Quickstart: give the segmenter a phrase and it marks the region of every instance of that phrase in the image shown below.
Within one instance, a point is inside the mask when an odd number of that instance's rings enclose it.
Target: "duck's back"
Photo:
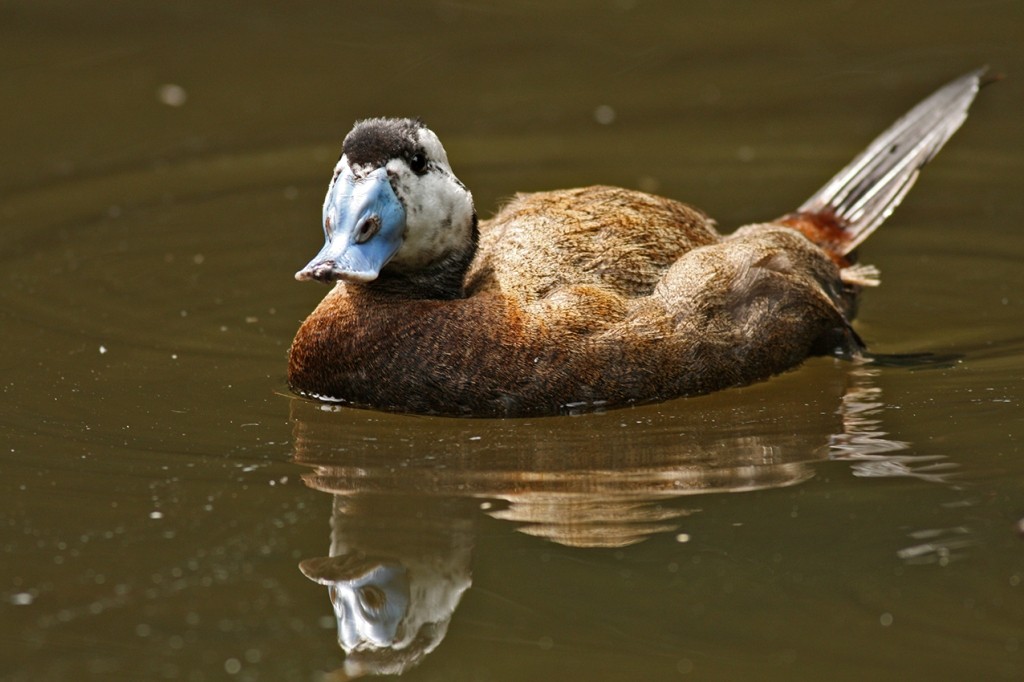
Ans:
[[[609,296],[628,299],[649,295],[671,265],[694,248],[719,242],[713,221],[700,211],[676,201],[636,191],[606,186],[518,195],[489,220],[481,224],[478,255],[467,278],[467,295],[496,290],[527,305],[557,293],[559,289],[593,288]]]

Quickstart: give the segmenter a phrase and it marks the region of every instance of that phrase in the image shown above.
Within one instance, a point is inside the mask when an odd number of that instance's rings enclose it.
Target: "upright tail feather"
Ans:
[[[918,104],[879,136],[859,155],[794,212],[779,221],[801,231],[840,260],[867,238],[893,211],[916,181],[921,168],[932,159],[966,119],[968,109],[982,85],[985,67],[955,79]]]

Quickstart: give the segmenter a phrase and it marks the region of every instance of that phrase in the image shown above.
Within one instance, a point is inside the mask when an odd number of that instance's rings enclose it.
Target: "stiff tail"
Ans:
[[[793,213],[782,218],[779,222],[798,229],[833,255],[837,261],[842,261],[888,217],[913,185],[922,167],[932,159],[966,119],[968,109],[982,85],[985,68],[981,68],[952,81],[913,108],[878,137],[859,155]]]

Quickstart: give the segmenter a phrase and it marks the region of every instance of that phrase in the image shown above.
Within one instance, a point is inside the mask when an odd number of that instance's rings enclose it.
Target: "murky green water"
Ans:
[[[402,573],[427,654],[404,674],[409,680],[862,679],[1021,679],[1024,675],[1024,237],[1024,52],[1024,8],[1018,3],[649,3],[277,3],[33,2],[0,6],[0,329],[0,548],[0,677],[13,680],[219,680],[344,679],[345,662],[327,589],[307,578],[356,570],[322,558],[348,554]],[[883,271],[883,286],[864,297],[858,330],[879,353],[932,352],[952,359],[924,365],[858,367],[822,358],[767,383],[718,395],[602,414],[523,421],[448,420],[329,409],[290,397],[284,386],[285,353],[295,328],[326,290],[291,280],[320,244],[319,205],[343,135],[356,117],[421,114],[439,133],[484,216],[512,192],[602,182],[652,190],[702,206],[726,228],[793,209],[897,115],[943,82],[986,62],[1009,78],[983,92],[970,119],[891,220],[861,252]],[[346,670],[365,671],[373,662],[354,655]]]

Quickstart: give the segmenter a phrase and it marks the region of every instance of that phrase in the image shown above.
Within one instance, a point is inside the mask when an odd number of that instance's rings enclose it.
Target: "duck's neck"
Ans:
[[[472,216],[471,238],[463,249],[449,253],[423,268],[412,270],[399,270],[385,267],[375,281],[360,286],[373,293],[404,298],[423,299],[455,299],[464,297],[464,279],[477,250],[478,240],[478,220],[475,211]]]

